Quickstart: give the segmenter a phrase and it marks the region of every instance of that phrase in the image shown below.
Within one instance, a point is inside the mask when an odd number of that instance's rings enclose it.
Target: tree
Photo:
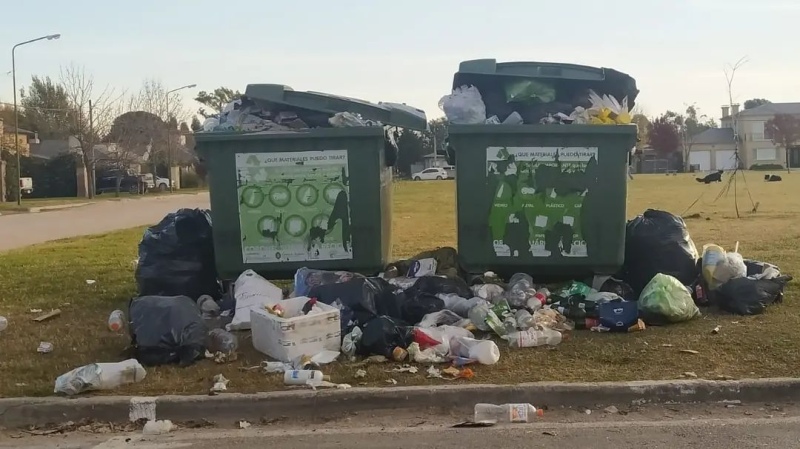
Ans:
[[[202,130],[202,124],[198,118],[196,117],[198,116],[193,116],[192,118],[190,127],[193,132],[198,132]]]
[[[405,175],[410,175],[412,165],[420,161],[425,154],[424,142],[422,136],[416,131],[408,130],[404,129],[399,132],[399,136],[397,140],[397,144],[399,152],[397,166],[398,170]]]
[[[678,125],[675,117],[670,115],[669,111],[653,120],[649,132],[649,143],[652,148],[662,156],[670,156],[680,148],[681,142]]]
[[[20,104],[24,118],[32,130],[38,133],[41,139],[66,139],[75,128],[75,124],[79,121],[78,112],[74,109],[64,85],[53,81],[50,77],[41,78],[33,75],[31,84],[21,99]]]
[[[165,122],[173,124],[172,130],[178,129],[178,121],[182,121],[189,116],[184,106],[179,92],[174,92],[168,93],[167,89],[160,80],[152,79],[146,79],[138,92],[130,97],[127,110],[130,111],[143,111],[155,115]]]
[[[763,98],[753,98],[755,99],[751,99],[744,102],[744,109],[746,110],[753,109],[762,105],[772,103],[768,100]]]
[[[784,149],[786,154],[785,159],[787,171],[790,172],[789,157],[790,148],[797,144],[800,139],[800,120],[795,116],[787,114],[779,114],[774,117],[765,123],[765,134],[768,135],[776,146]]]
[[[206,118],[217,115],[221,113],[225,105],[242,97],[242,93],[223,86],[218,88],[211,92],[200,91],[194,100],[211,109],[208,111],[203,107],[199,108],[198,113],[202,116]]]
[[[649,135],[651,124],[649,119],[643,114],[636,114],[632,116],[632,123],[636,124],[637,128],[637,137],[636,148],[639,152],[648,144],[649,140]]]
[[[446,118],[440,118],[436,119],[430,120],[428,124],[430,131],[429,133],[425,133],[423,140],[424,150],[424,154],[431,154],[435,151],[441,155],[445,155],[445,140],[448,134],[448,126],[449,124]],[[436,146],[434,149],[434,141]]]

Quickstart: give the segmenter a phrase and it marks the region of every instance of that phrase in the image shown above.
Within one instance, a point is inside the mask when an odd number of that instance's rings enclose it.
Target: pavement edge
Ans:
[[[528,402],[540,407],[592,408],[610,405],[621,406],[654,403],[697,403],[736,400],[744,402],[788,402],[800,398],[800,379],[789,378],[723,381],[693,380],[574,383],[547,382],[510,385],[493,385],[489,384],[378,388],[356,388],[344,390],[310,390],[247,394],[224,394],[216,396],[160,396],[155,398],[157,419],[183,421],[207,419],[219,423],[232,423],[240,419],[253,422],[279,420],[325,421],[348,414],[391,409],[418,410],[440,410],[469,416],[475,403],[482,402],[493,403]],[[18,398],[0,399],[0,427],[10,428],[89,419],[112,422],[128,422],[133,397],[107,397],[61,398]]]

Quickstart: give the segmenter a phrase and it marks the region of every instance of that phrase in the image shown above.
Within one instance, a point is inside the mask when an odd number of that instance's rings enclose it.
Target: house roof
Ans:
[[[30,152],[32,156],[34,156],[45,159],[52,159],[64,153],[70,152],[80,148],[80,142],[74,137],[70,136],[68,140],[53,139],[45,140],[41,140],[40,143],[35,143],[30,145]]]
[[[698,144],[713,144],[734,143],[734,134],[732,128],[710,128],[695,136],[691,143]]]
[[[767,103],[755,108],[744,110],[739,113],[740,116],[748,116],[771,115],[781,114],[800,115],[800,103]]]
[[[34,136],[36,133],[32,131],[20,128],[17,128],[17,133],[21,134],[25,134],[30,136]],[[3,125],[3,129],[4,133],[7,133],[12,134],[15,132],[15,128],[13,126],[9,125]]]

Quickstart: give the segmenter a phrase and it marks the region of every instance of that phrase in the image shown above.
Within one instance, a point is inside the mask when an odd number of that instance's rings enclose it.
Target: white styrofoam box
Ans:
[[[312,356],[324,350],[341,351],[341,335],[340,312],[337,308],[317,302],[316,306],[321,312],[302,316],[302,307],[309,301],[309,297],[297,297],[281,301],[280,305],[284,308],[286,318],[279,317],[270,313],[264,309],[251,309],[251,322],[252,340],[254,348],[260,352],[279,361],[289,362],[303,355]]]

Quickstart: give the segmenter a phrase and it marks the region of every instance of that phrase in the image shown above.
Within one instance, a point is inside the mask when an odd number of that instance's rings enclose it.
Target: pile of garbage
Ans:
[[[251,270],[243,272],[224,295],[216,279],[210,218],[206,211],[183,209],[169,215],[143,234],[136,276],[141,295],[131,300],[127,313],[116,309],[109,319],[109,330],[130,333],[133,359],[114,364],[94,364],[76,369],[57,378],[55,392],[69,395],[141,381],[146,375],[145,366],[176,364],[187,366],[206,358],[222,364],[236,360],[240,341],[248,340],[270,360],[252,369],[267,373],[283,373],[285,385],[346,388],[350,385],[331,383],[320,367],[336,360],[349,362],[365,356],[367,361],[393,361],[407,364],[398,369],[417,373],[415,364],[427,364],[429,377],[471,378],[475,371],[466,365],[495,365],[500,359],[499,343],[514,349],[557,346],[574,331],[613,332],[640,332],[653,325],[665,325],[692,320],[701,314],[699,307],[715,306],[723,311],[745,315],[761,314],[770,304],[781,302],[784,288],[791,279],[772,264],[744,259],[736,247],[731,253],[714,244],[705,245],[700,256],[682,219],[665,211],[649,210],[627,223],[625,265],[615,277],[605,277],[597,289],[578,279],[564,284],[539,284],[527,273],[518,273],[505,281],[490,271],[471,278],[462,268],[456,249],[441,248],[390,264],[378,276],[304,268],[298,269],[288,292]],[[227,378],[214,379],[211,394],[226,391]],[[251,338],[236,336],[250,330]],[[435,366],[440,364],[453,365],[443,370]],[[367,374],[359,369],[354,378]]]

